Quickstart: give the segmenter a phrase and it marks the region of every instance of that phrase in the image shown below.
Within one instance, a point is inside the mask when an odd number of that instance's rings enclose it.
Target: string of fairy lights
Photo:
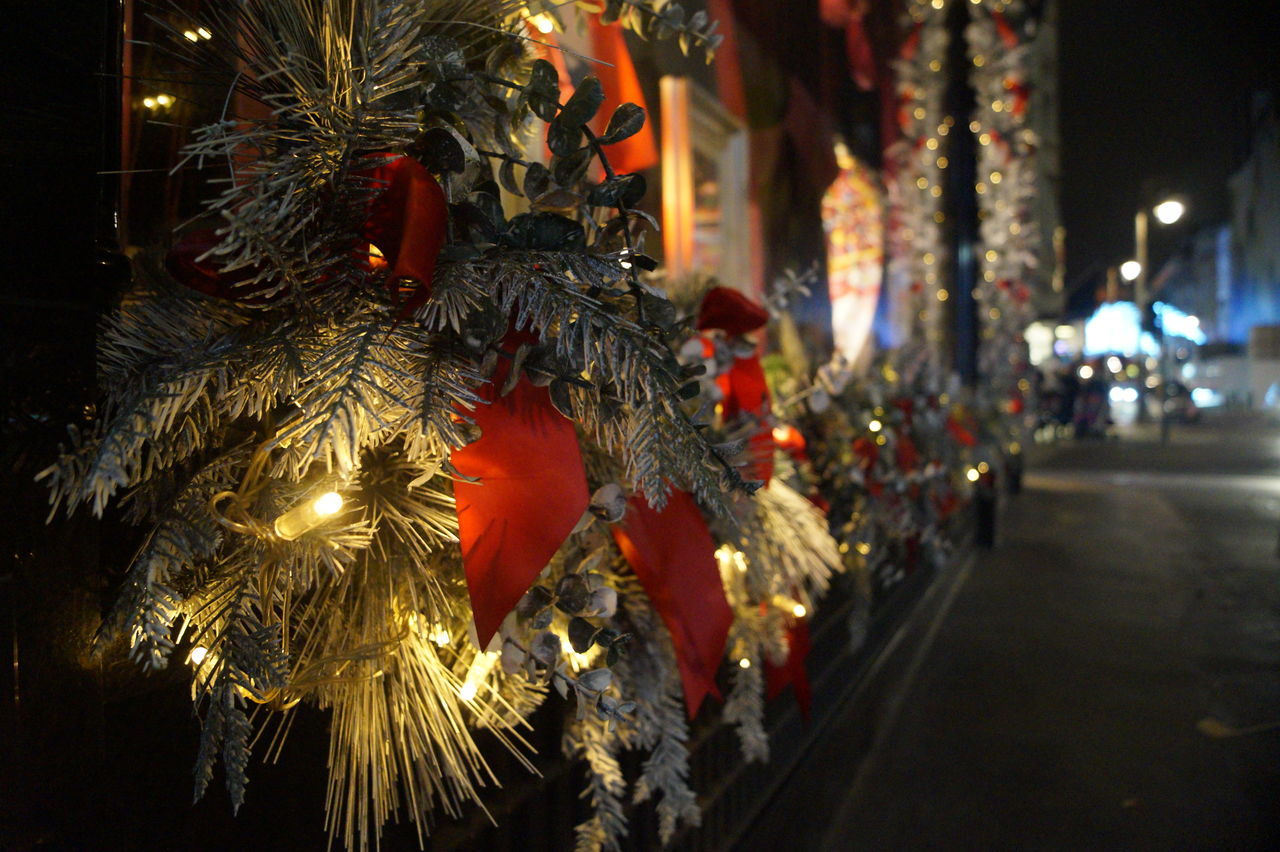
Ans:
[[[947,139],[955,121],[945,113],[946,59],[949,36],[946,24],[948,0],[915,0],[908,9],[905,23],[908,34],[895,65],[899,103],[898,122],[902,135],[892,151],[896,174],[890,189],[891,213],[897,226],[891,229],[890,276],[907,294],[903,302],[908,339],[924,341],[935,361],[941,352],[943,304],[949,297],[944,274],[947,256],[944,234],[943,185],[944,171],[948,166]]]
[[[1037,231],[1031,209],[1035,191],[1034,153],[1038,142],[1027,121],[1030,90],[1028,76],[1028,45],[1025,38],[1026,12],[1023,0],[971,0],[974,6],[966,32],[971,82],[977,95],[971,128],[978,140],[977,178],[974,188],[978,198],[982,249],[979,255],[980,277],[975,292],[983,327],[978,361],[988,392],[1005,398],[1026,387],[1021,386],[1017,368],[1022,359],[1021,333],[1031,318],[1027,278],[1036,268]]]

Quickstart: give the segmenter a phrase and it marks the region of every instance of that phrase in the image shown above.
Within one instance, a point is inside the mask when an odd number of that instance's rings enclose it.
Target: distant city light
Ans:
[[[1207,341],[1207,337],[1200,327],[1200,321],[1198,317],[1187,314],[1176,307],[1167,303],[1158,301],[1153,304],[1153,309],[1158,317],[1162,330],[1168,335],[1184,338],[1198,345],[1204,345]]]
[[[1128,260],[1121,264],[1120,269],[1121,276],[1127,281],[1133,281],[1137,279],[1141,273],[1142,269],[1141,264],[1135,260]]]
[[[1131,357],[1139,352],[1141,339],[1140,311],[1133,302],[1122,301],[1100,305],[1085,325],[1084,355],[1089,356],[1101,356],[1111,354]]]
[[[1223,404],[1223,396],[1211,387],[1198,387],[1191,390],[1191,398],[1193,403],[1200,408],[1206,408],[1219,406]]]
[[[1168,225],[1177,222],[1185,213],[1185,205],[1180,201],[1172,199],[1158,204],[1153,211],[1155,216],[1160,223]]]
[[[1138,389],[1130,386],[1113,386],[1109,392],[1109,398],[1114,403],[1131,403],[1137,401],[1139,394]]]
[[[1092,367],[1086,364],[1081,366],[1078,371],[1078,374],[1081,379],[1087,380],[1093,377],[1094,371]]]
[[[1118,373],[1122,368],[1122,362],[1117,356],[1109,356],[1106,362],[1107,368],[1111,373]]]

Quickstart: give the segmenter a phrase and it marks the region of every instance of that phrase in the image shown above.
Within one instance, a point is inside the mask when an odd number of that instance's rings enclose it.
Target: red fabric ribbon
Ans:
[[[915,470],[919,464],[920,456],[919,452],[909,435],[903,433],[896,436],[895,455],[898,468],[904,472]]]
[[[796,618],[787,631],[788,653],[786,661],[781,666],[774,666],[766,660],[765,665],[767,689],[767,696],[771,701],[789,685],[794,688],[796,699],[804,720],[810,719],[812,691],[805,662],[811,649],[811,640],[806,618]]]
[[[717,378],[717,384],[723,394],[723,415],[727,420],[745,412],[754,417],[761,425],[748,439],[748,462],[744,478],[767,481],[772,477],[774,442],[771,431],[766,425],[770,411],[770,396],[762,365],[757,354],[742,358],[736,358],[728,371]],[[768,321],[768,312],[736,290],[724,287],[715,287],[708,292],[701,305],[697,325],[700,330],[720,329],[730,336],[740,336],[763,327]]]
[[[435,178],[426,168],[410,157],[377,154],[386,161],[375,167],[354,173],[377,187],[384,187],[370,202],[361,238],[377,247],[384,259],[362,255],[374,269],[389,265],[388,284],[393,301],[408,296],[402,307],[401,316],[407,316],[428,299],[436,262],[447,236],[448,209],[444,193]],[[177,241],[166,256],[166,267],[175,279],[186,286],[208,295],[252,304],[268,301],[261,293],[269,285],[239,286],[260,270],[256,266],[225,272],[215,259],[201,257],[221,243],[221,238],[213,228],[189,232]]]
[[[585,512],[590,501],[582,458],[573,423],[555,409],[545,388],[539,388],[522,378],[505,398],[496,396],[510,369],[505,359],[491,382],[482,388],[479,395],[490,404],[479,406],[469,415],[483,432],[478,440],[452,453],[451,462],[461,475],[480,479],[478,483],[459,481],[454,486],[464,567],[480,646],[484,648]],[[519,341],[519,335],[508,335],[508,343]]]
[[[947,430],[957,442],[966,447],[974,447],[977,443],[976,437],[962,424],[958,420],[955,415],[950,415],[947,419],[945,426]]]
[[[998,11],[994,11],[992,15],[998,34],[1007,49],[1012,49],[1018,46],[1019,39],[1016,33],[1004,15]]]
[[[437,259],[447,237],[448,207],[443,191],[433,175],[417,161],[408,156],[398,156],[359,174],[378,186],[386,186],[372,201],[363,231],[363,237],[382,252],[389,270],[387,282],[394,301],[407,296],[401,307],[401,317],[408,316],[428,299]]]
[[[261,284],[250,287],[238,286],[258,273],[259,267],[248,267],[225,273],[211,258],[199,259],[205,254],[218,246],[223,240],[213,228],[190,231],[178,239],[166,255],[165,262],[166,268],[172,277],[184,286],[213,297],[240,301],[251,304],[260,304],[270,300],[260,294],[270,285]]]
[[[643,498],[631,498],[624,523],[613,527],[613,534],[622,553],[640,581],[672,637],[689,717],[693,718],[707,695],[720,696],[715,680],[733,618],[723,590],[713,540],[694,498],[681,491],[673,491],[663,511],[654,511]]]

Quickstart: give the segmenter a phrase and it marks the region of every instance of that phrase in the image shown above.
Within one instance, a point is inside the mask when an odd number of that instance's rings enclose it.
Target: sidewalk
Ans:
[[[1176,429],[1172,444],[1112,441],[1065,445],[1040,455],[1027,475],[1024,493],[1004,506],[998,548],[938,579],[940,586],[917,614],[873,698],[843,714],[822,753],[809,755],[741,849],[968,849],[1280,849],[1280,731],[1216,740],[1196,730],[1206,716],[1232,726],[1280,720],[1280,562],[1275,555],[1280,498],[1280,430],[1253,420]]]

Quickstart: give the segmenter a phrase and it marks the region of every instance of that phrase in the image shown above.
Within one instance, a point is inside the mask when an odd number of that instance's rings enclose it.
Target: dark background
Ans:
[[[1151,264],[1154,272],[1193,228],[1225,221],[1229,216],[1228,178],[1247,154],[1250,91],[1264,87],[1275,93],[1280,79],[1280,5],[1273,0],[1208,2],[1204,0],[1060,0],[1059,80],[1062,172],[1062,214],[1067,233],[1067,287],[1092,269],[1120,263],[1133,255],[1133,217],[1139,206],[1170,192],[1185,195],[1190,210],[1187,219],[1173,228],[1151,227]]]

